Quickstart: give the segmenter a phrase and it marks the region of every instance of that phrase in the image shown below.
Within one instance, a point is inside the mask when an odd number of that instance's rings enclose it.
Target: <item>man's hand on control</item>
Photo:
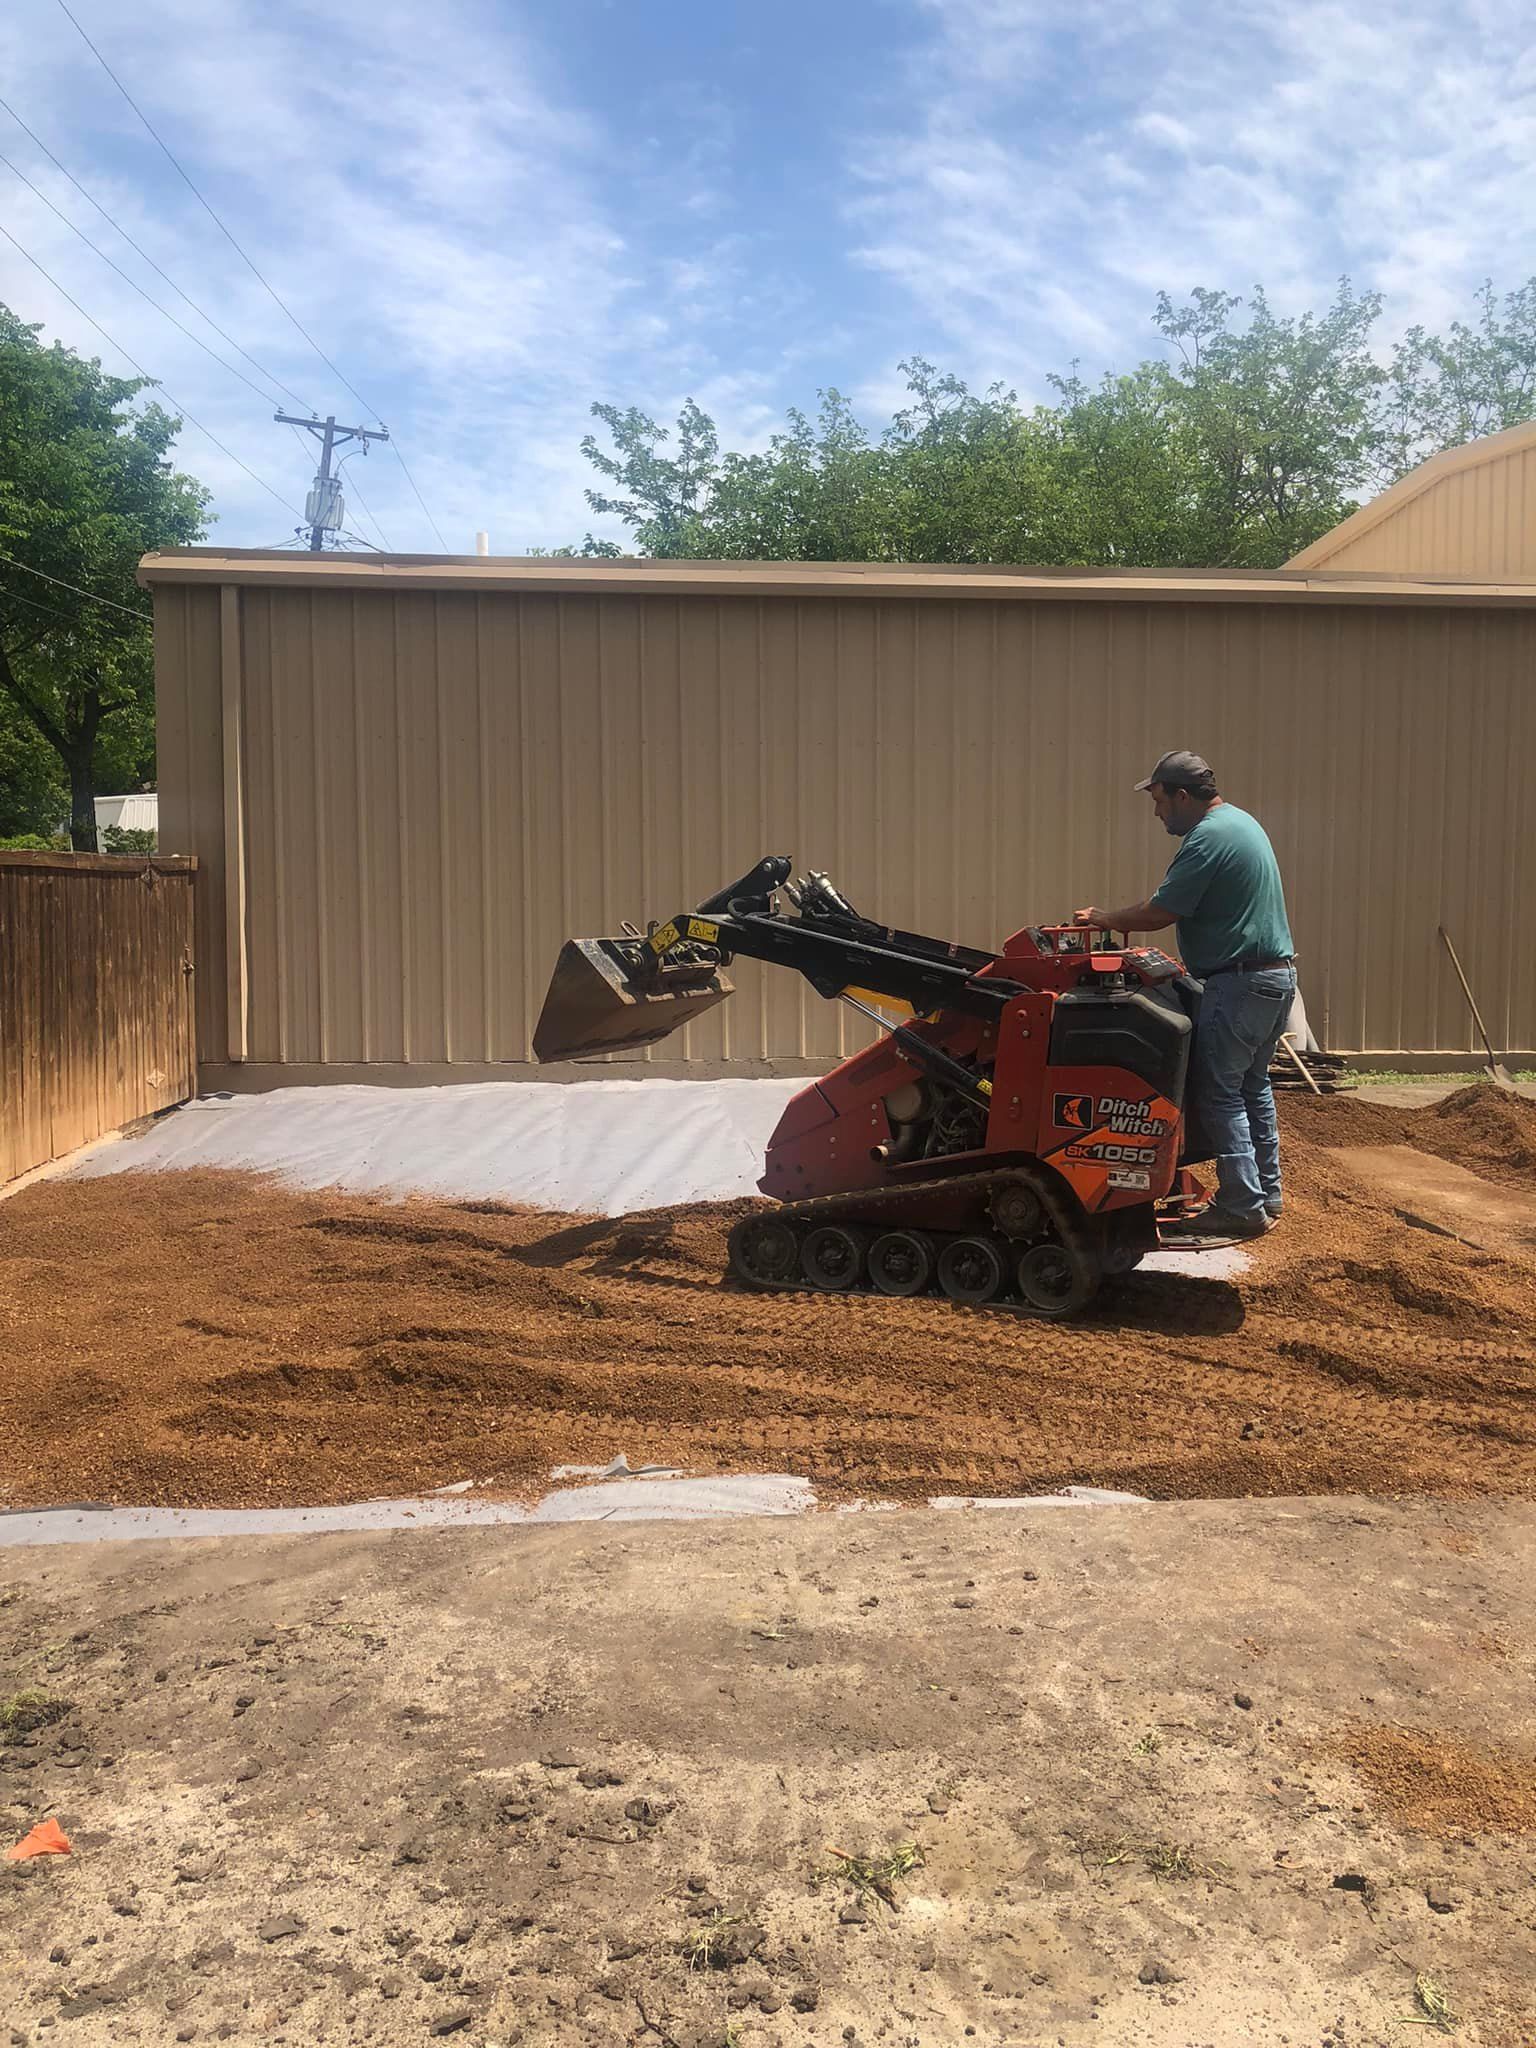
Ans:
[[[1175,922],[1174,914],[1149,901],[1112,910],[1092,905],[1076,912],[1073,921],[1074,925],[1130,934],[1161,930]]]

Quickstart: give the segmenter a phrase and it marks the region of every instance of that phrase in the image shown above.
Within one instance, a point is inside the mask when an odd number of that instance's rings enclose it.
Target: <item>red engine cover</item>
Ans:
[[[997,1025],[954,1011],[911,1025],[918,1034],[991,1079],[991,1095],[983,1142],[977,1150],[935,1158],[885,1158],[880,1148],[895,1144],[901,1129],[886,1107],[922,1077],[892,1039],[853,1056],[792,1098],[770,1140],[760,1189],[785,1201],[904,1183],[916,1186],[935,1177],[1021,1157],[1048,1163],[1089,1213],[1150,1204],[1168,1195],[1175,1179],[1182,1138],[1182,1111],[1146,1082],[1118,1067],[1050,1067],[1051,1014],[1058,995],[1098,975],[1119,973],[1149,983],[1164,980],[1173,965],[1153,950],[1112,955],[1076,950],[1068,934],[1068,950],[1044,951],[1040,942],[1060,935],[1030,931],[1013,935],[991,971],[1031,986],[1009,1003]]]

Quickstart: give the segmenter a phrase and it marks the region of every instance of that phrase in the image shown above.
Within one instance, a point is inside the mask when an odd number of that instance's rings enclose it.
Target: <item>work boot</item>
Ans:
[[[1251,1218],[1238,1216],[1212,1205],[1197,1215],[1181,1219],[1161,1231],[1160,1236],[1165,1243],[1176,1243],[1179,1238],[1197,1238],[1216,1237],[1240,1239],[1258,1239],[1275,1227],[1277,1219],[1266,1212]]]

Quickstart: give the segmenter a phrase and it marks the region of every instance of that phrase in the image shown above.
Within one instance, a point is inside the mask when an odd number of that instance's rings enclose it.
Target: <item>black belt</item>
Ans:
[[[1294,967],[1294,955],[1278,959],[1247,958],[1228,962],[1204,972],[1199,978],[1206,980],[1219,975],[1241,972],[1246,973]]]

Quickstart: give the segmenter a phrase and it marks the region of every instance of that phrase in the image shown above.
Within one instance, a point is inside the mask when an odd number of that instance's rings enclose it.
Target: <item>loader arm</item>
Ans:
[[[789,968],[827,999],[853,990],[890,999],[921,1015],[943,1008],[990,1019],[999,1015],[1021,985],[995,975],[996,955],[878,924],[859,916],[821,874],[792,884],[789,857],[768,857],[730,887],[643,933],[568,942],[559,958],[533,1044],[539,1061],[577,1058],[654,1044],[734,992],[724,972],[737,955]],[[775,907],[780,890],[791,899],[793,915]]]

